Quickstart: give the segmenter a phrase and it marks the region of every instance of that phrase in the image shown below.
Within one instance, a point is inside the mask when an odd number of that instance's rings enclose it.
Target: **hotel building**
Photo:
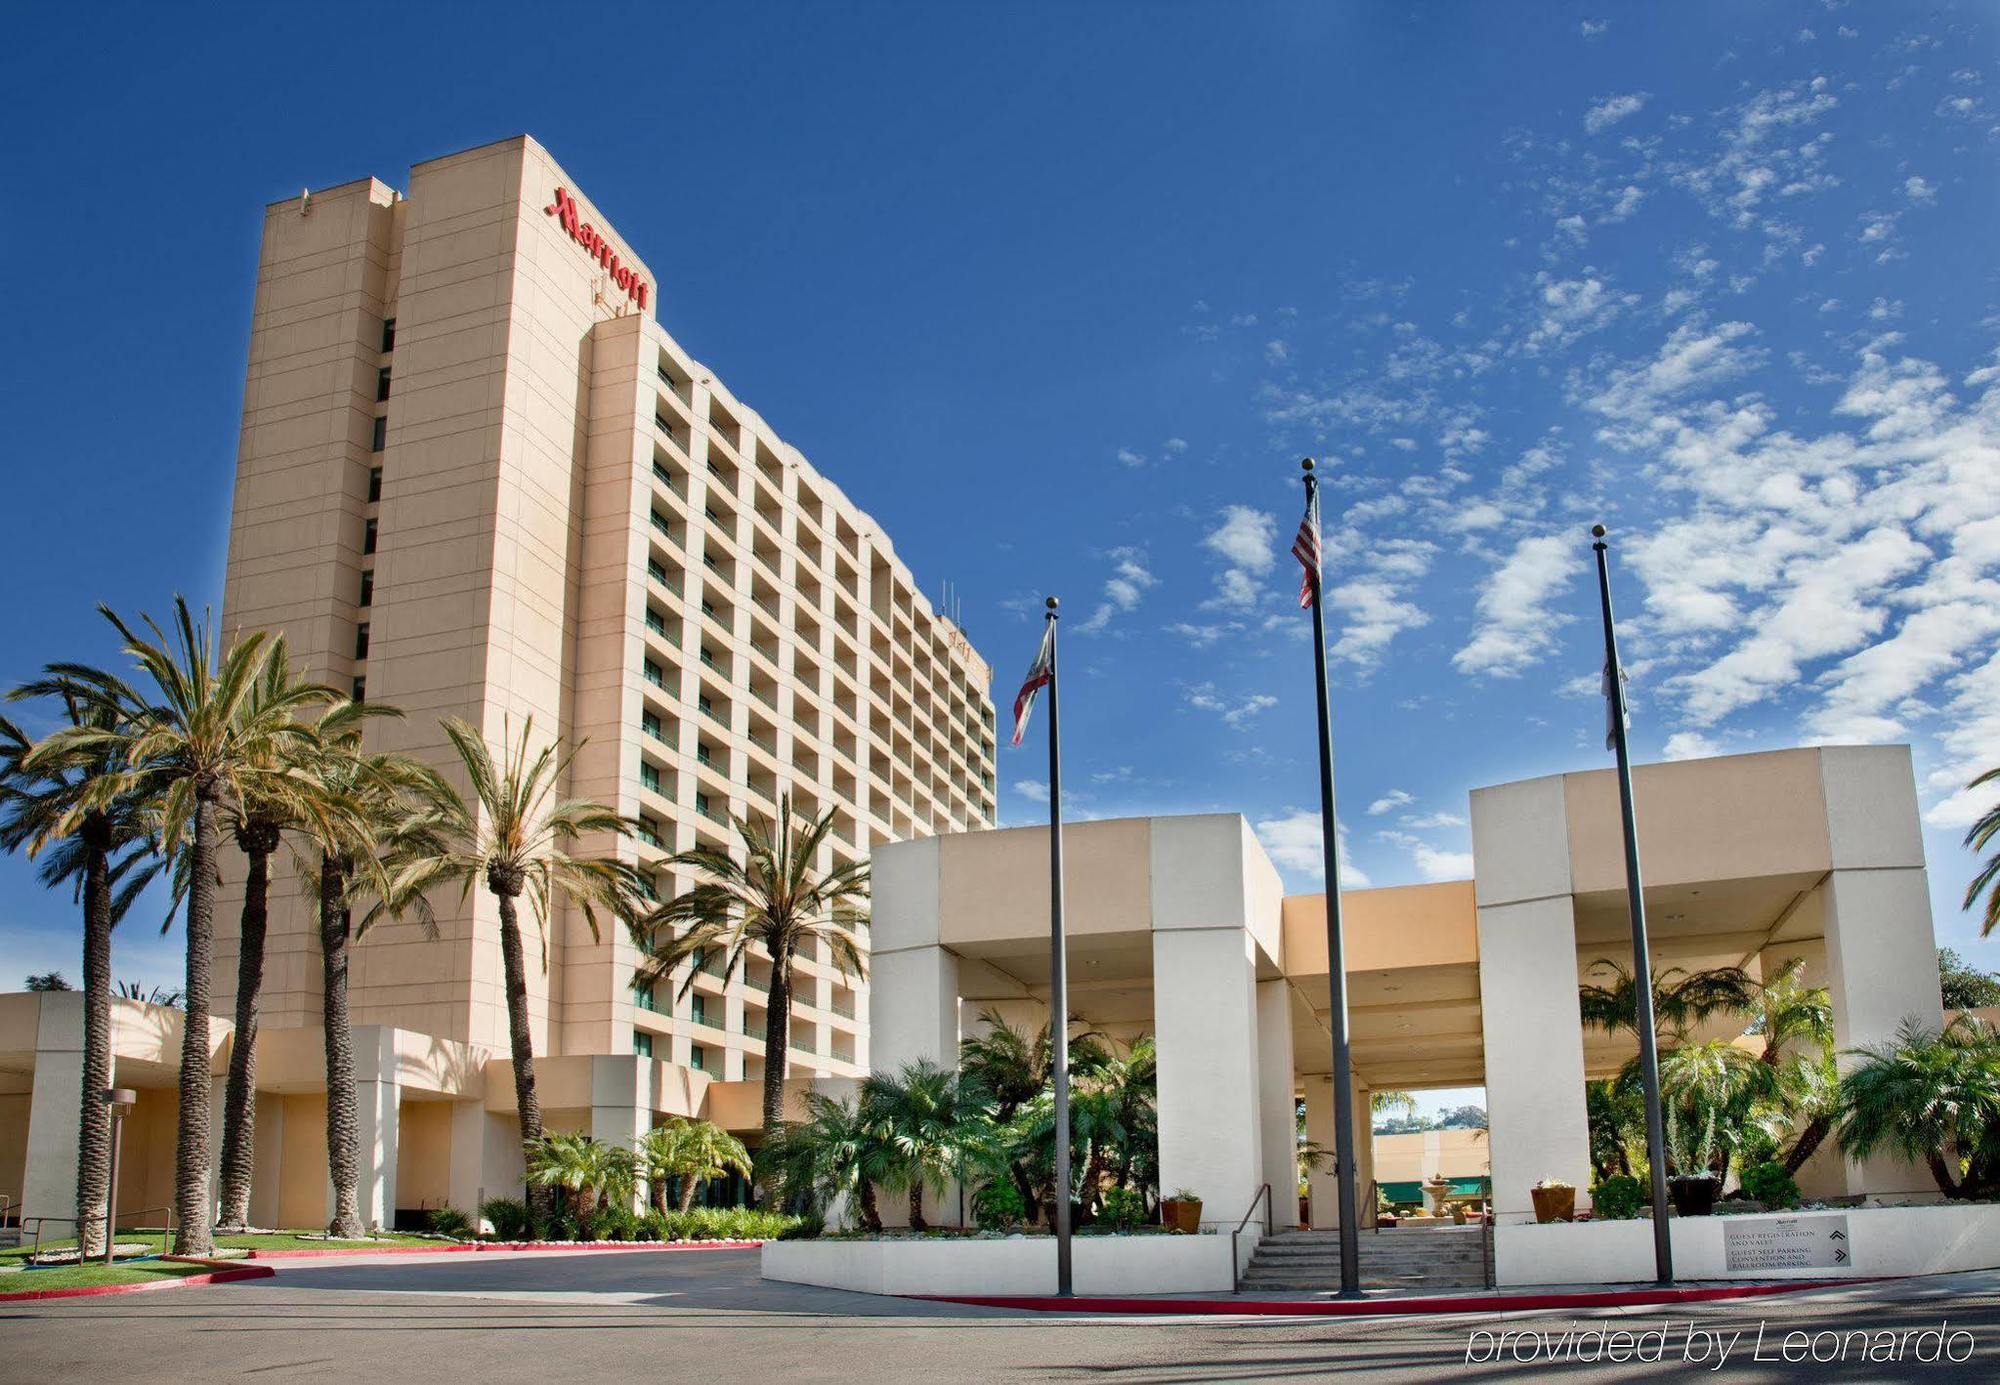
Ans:
[[[990,668],[925,594],[881,528],[659,325],[659,278],[543,147],[521,136],[416,165],[405,194],[374,178],[307,193],[265,208],[228,556],[224,628],[281,632],[302,671],[405,713],[370,730],[374,744],[413,752],[464,786],[438,719],[462,717],[496,745],[508,734],[580,745],[565,792],[607,802],[642,826],[619,850],[648,867],[662,899],[691,884],[658,864],[678,849],[736,846],[731,816],[835,814],[820,869],[865,857],[882,842],[990,826],[995,814]],[[373,929],[352,953],[352,1013],[362,1044],[364,1122],[374,1168],[363,1202],[372,1219],[519,1184],[497,912],[483,889],[463,905],[441,898],[438,939],[406,924]],[[527,938],[533,1035],[548,1122],[625,1142],[666,1114],[705,1114],[743,1130],[756,1126],[770,961],[753,950],[746,974],[633,992],[638,953],[621,931],[594,936],[573,911],[551,920],[544,966]],[[274,889],[260,1031],[258,1220],[296,1226],[324,1222],[319,958],[312,904],[287,872]],[[820,951],[797,962],[790,1071],[802,1079],[867,1071],[868,988]],[[237,900],[218,907],[215,1016],[233,1013]],[[172,1134],[171,1090],[150,1090],[127,1135]]]

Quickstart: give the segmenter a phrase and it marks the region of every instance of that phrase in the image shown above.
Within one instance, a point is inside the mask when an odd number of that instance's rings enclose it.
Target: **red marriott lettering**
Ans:
[[[581,220],[578,204],[562,187],[554,192],[555,202],[545,209],[546,214],[559,218],[564,229],[573,241],[582,246],[609,274],[614,282],[642,309],[647,306],[649,287],[631,267],[623,263],[606,238],[590,224]]]

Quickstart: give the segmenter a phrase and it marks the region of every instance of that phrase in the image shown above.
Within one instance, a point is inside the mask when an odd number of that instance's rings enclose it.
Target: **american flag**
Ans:
[[[1301,608],[1311,608],[1314,581],[1320,574],[1322,562],[1318,489],[1315,484],[1310,490],[1305,512],[1291,551],[1304,568],[1298,602]]]
[[[1021,744],[1037,694],[1052,681],[1054,674],[1054,622],[1049,620],[1046,624],[1043,638],[1014,703],[1015,723],[1011,743],[1016,746]]]

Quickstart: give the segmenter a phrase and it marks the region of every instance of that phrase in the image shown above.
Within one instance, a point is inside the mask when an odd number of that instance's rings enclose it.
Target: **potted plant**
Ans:
[[[1667,1178],[1669,1197],[1677,1215],[1684,1217],[1707,1216],[1712,1215],[1720,1180],[1711,1172],[1705,1170],[1691,1174],[1676,1174]]]
[[[1575,1220],[1575,1186],[1561,1179],[1543,1179],[1533,1186],[1531,1193],[1538,1224]]]
[[[1176,1188],[1171,1195],[1160,1202],[1162,1224],[1188,1234],[1198,1232],[1201,1220],[1202,1201],[1198,1194],[1188,1188]]]

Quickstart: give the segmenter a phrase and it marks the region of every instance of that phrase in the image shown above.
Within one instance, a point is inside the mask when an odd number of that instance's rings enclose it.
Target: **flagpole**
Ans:
[[[1048,713],[1051,903],[1051,972],[1049,1014],[1053,1076],[1055,1145],[1054,1151],[1055,1227],[1058,1297],[1067,1297],[1073,1294],[1071,1227],[1071,1165],[1067,1037],[1068,1021],[1062,841],[1062,809],[1057,648],[1058,597],[1045,599],[1049,649]]]
[[[1653,1235],[1657,1282],[1663,1286],[1673,1283],[1672,1245],[1667,1196],[1666,1167],[1651,962],[1646,925],[1627,732],[1625,694],[1617,647],[1609,578],[1606,527],[1599,523],[1591,529],[1601,604],[1605,652],[1606,686],[1620,794],[1628,899],[1634,958],[1634,983],[1651,1183]]]
[[[1344,942],[1337,859],[1337,835],[1329,693],[1321,580],[1323,558],[1307,571],[1312,620],[1317,701],[1321,806],[1332,1051],[1336,1171],[1339,1227],[1341,1298],[1360,1298],[1356,1141],[1350,1055],[1350,1024],[1346,991]],[[1308,514],[1313,514],[1317,488],[1313,458],[1302,459]]]

